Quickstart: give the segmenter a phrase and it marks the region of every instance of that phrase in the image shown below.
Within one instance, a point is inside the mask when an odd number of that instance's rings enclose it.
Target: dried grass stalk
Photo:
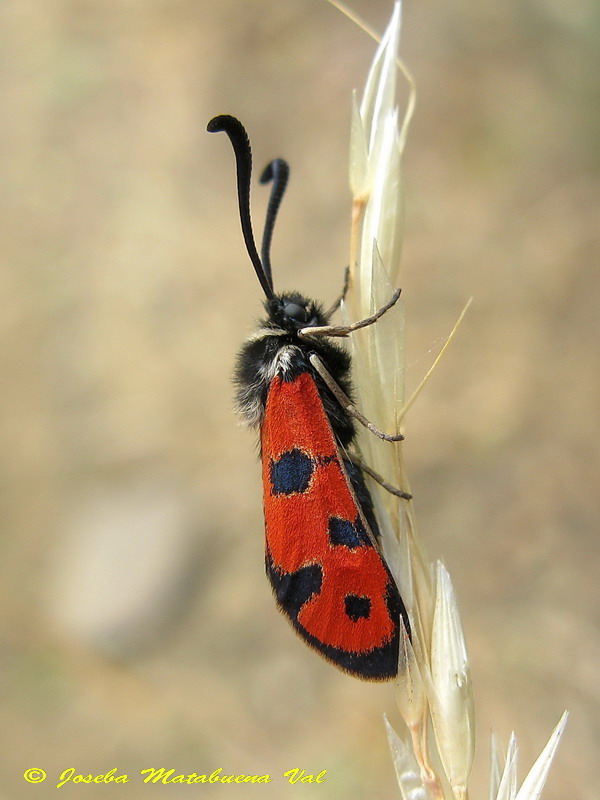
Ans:
[[[475,742],[475,714],[468,656],[458,608],[448,572],[441,562],[431,565],[418,538],[412,502],[396,497],[368,478],[381,530],[385,556],[398,584],[411,619],[412,641],[405,637],[396,691],[397,704],[406,726],[399,734],[385,721],[402,797],[406,799],[466,800]],[[397,281],[400,262],[403,200],[402,195],[401,160],[415,97],[414,84],[398,58],[402,4],[396,1],[389,25],[379,43],[360,102],[354,95],[350,147],[350,183],[353,199],[349,292],[342,310],[347,321],[368,317],[389,300]],[[405,311],[401,300],[376,323],[351,335],[357,405],[379,428],[391,433],[403,432],[405,412],[412,401],[405,398]],[[541,754],[517,792],[516,763],[517,742],[513,734],[504,757],[493,742],[489,800],[532,800],[539,797],[566,721],[565,712]],[[410,491],[402,454],[402,444],[382,441],[365,430],[358,431],[358,446],[361,458],[392,485]],[[396,102],[396,85],[399,68],[409,83],[409,100],[402,120]],[[346,12],[340,0],[328,0]]]

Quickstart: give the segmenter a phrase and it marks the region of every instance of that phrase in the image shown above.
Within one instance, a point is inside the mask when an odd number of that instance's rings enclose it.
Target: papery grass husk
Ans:
[[[406,636],[401,651],[396,693],[397,704],[405,726],[399,733],[385,720],[401,795],[406,800],[466,800],[475,744],[475,713],[467,650],[450,576],[441,562],[434,566],[430,562],[419,539],[412,501],[394,496],[367,477],[382,535],[382,549],[403,597],[411,622],[411,641]],[[398,57],[402,5],[397,1],[372,63],[361,100],[353,96],[350,147],[350,185],[353,196],[349,290],[341,311],[345,321],[364,319],[387,304],[398,281],[402,240],[403,194],[401,164],[408,128],[415,104],[414,82]],[[405,310],[402,299],[375,323],[354,333],[351,338],[356,404],[366,417],[387,433],[404,433],[405,415],[442,353],[408,401],[405,388]],[[505,756],[496,744],[492,746],[489,800],[535,800],[539,797],[566,721],[564,714],[543,751],[517,792],[516,763],[517,742],[513,733]],[[411,492],[402,455],[402,444],[383,441],[361,428],[356,439],[360,457],[389,483],[407,492]],[[402,119],[396,105],[397,79],[400,71],[406,78],[410,95]],[[328,0],[372,34],[340,0]]]

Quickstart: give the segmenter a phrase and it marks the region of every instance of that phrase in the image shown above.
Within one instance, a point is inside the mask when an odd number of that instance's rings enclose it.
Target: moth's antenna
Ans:
[[[273,299],[274,293],[270,272],[266,272],[257,251],[252,228],[250,209],[250,190],[252,167],[252,157],[249,139],[246,131],[241,122],[232,116],[228,115],[219,115],[210,120],[207,126],[208,132],[225,132],[228,136],[233,147],[236,159],[238,199],[242,231],[248,254],[252,262],[263,291],[268,299]]]
[[[273,285],[270,253],[273,231],[279,208],[286,189],[289,177],[289,166],[284,159],[275,159],[267,165],[260,178],[261,185],[273,181],[265,222],[261,247],[261,258],[264,272],[271,286]]]

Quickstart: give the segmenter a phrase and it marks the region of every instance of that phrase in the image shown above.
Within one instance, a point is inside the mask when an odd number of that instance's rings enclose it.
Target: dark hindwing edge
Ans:
[[[320,591],[321,579],[321,572],[318,566],[305,567],[292,575],[283,574],[275,568],[267,551],[266,560],[266,570],[280,609],[289,619],[296,631],[307,644],[341,669],[362,679],[376,681],[390,680],[396,677],[398,670],[398,660],[400,636],[400,627],[396,626],[393,636],[387,644],[363,654],[356,653],[327,645],[308,633],[298,622],[297,617],[303,605],[312,595]],[[399,619],[401,612],[401,600],[394,584],[389,584],[386,602],[392,619]],[[295,590],[300,590],[300,594],[296,597]],[[311,587],[315,590],[307,593]]]

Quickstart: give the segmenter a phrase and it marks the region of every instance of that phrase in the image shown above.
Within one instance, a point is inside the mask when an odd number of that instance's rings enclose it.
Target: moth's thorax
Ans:
[[[279,377],[283,380],[289,381],[301,372],[309,370],[309,361],[303,348],[297,343],[293,343],[287,340],[287,336],[267,336],[264,341],[268,355],[262,360],[257,362],[257,371],[270,383],[275,377]]]
[[[273,380],[278,377],[285,381],[292,381],[303,372],[311,374],[318,388],[327,415],[338,440],[345,445],[354,437],[354,430],[352,422],[345,411],[325,387],[321,378],[316,373],[310,361],[310,354],[316,354],[334,379],[346,394],[351,394],[349,379],[350,357],[344,347],[326,337],[317,335],[313,337],[305,329],[328,324],[328,317],[318,304],[297,293],[286,293],[275,297],[265,303],[267,315],[245,342],[238,356],[234,375],[237,409],[244,422],[253,427],[259,427],[263,419],[269,388]]]

